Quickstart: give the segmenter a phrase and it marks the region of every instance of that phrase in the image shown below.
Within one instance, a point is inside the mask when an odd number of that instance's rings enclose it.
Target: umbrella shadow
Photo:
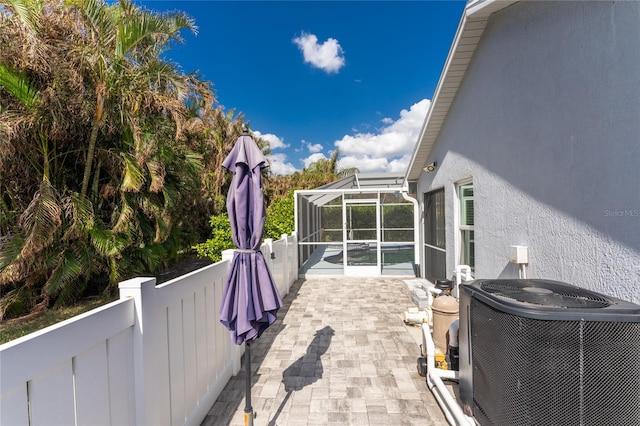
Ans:
[[[291,287],[288,294],[283,299],[283,306],[278,312],[278,319],[268,328],[264,332],[261,337],[253,342],[251,348],[251,358],[252,369],[251,383],[253,387],[260,379],[259,369],[279,333],[286,328],[285,319],[293,301],[298,297],[299,292],[304,280],[300,279],[294,282]],[[246,357],[242,357],[242,366],[238,374],[230,379],[211,409],[209,415],[200,425],[203,426],[213,420],[214,424],[227,425],[232,423],[232,419],[245,397],[245,390],[246,372],[245,367]]]
[[[293,392],[302,390],[306,386],[316,382],[322,378],[324,371],[321,357],[328,349],[331,344],[332,336],[336,333],[329,325],[315,332],[314,338],[307,348],[305,355],[299,358],[284,371],[282,381],[285,387],[286,395],[277,410],[274,416],[269,422],[269,426],[275,426],[278,418]]]

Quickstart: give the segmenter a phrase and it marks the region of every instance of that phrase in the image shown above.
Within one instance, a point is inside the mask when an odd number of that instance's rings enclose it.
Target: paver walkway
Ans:
[[[445,418],[422,377],[416,372],[416,359],[420,351],[415,338],[403,321],[403,312],[413,304],[402,290],[403,282],[397,278],[345,278],[316,278],[296,281],[284,301],[285,306],[278,314],[278,320],[251,346],[252,376],[252,405],[256,415],[254,426],[275,425],[305,426],[310,425],[447,425]],[[201,425],[243,425],[245,377],[243,365],[240,373],[231,379]]]

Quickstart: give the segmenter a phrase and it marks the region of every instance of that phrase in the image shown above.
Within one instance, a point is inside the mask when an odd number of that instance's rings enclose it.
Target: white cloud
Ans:
[[[408,108],[409,110],[403,109],[400,113],[400,117],[395,121],[387,117],[381,120],[386,126],[375,133],[370,132],[365,133],[353,129],[354,135],[345,135],[333,144],[340,150],[339,168],[346,168],[357,167],[362,173],[379,172],[397,172],[402,173],[406,171],[430,104],[430,100],[424,99]],[[287,161],[287,156],[283,153],[276,153],[268,156],[271,166],[271,173],[278,175],[287,175],[300,170]],[[300,149],[295,149],[296,153],[306,148],[311,153],[308,157],[300,160],[306,169],[312,163],[322,159],[327,159],[327,155],[332,155],[330,150],[326,156],[321,144],[315,144],[302,140]],[[272,149],[289,147],[281,138],[271,134],[264,134],[254,131],[256,135],[270,142]]]
[[[307,142],[306,142],[309,152],[314,153],[318,153],[322,151],[324,149],[322,145],[320,144],[314,144]]]
[[[287,175],[292,174],[298,170],[291,164],[287,162],[287,156],[281,152],[277,154],[272,154],[267,156],[270,163],[270,170],[272,174],[277,175]]]
[[[346,156],[340,157],[339,164],[339,168],[349,169],[350,168],[358,168],[362,173],[375,172],[388,172],[388,162],[386,158],[374,158],[366,155],[361,157],[351,156]]]
[[[286,148],[290,146],[284,143],[283,139],[273,134],[263,134],[258,131],[253,131],[256,137],[268,141],[271,149]]]
[[[266,156],[270,164],[270,172],[275,175],[288,175],[298,171],[290,162],[287,162],[287,155],[283,153],[273,153]],[[271,150],[288,148],[290,144],[285,144],[283,139],[275,134],[267,133],[264,134],[259,131],[255,130],[253,132],[256,137],[268,141]]]
[[[319,160],[328,158],[322,153],[313,153],[308,157],[302,160],[305,168],[306,168],[311,164]]]
[[[411,106],[409,110],[403,109],[400,113],[400,118],[393,123],[393,120],[383,119],[383,124],[389,124],[377,133],[357,133],[353,135],[346,135],[341,139],[335,142],[340,151],[339,167],[344,168],[356,167],[362,172],[404,172],[407,168],[430,104],[430,100],[424,99]]]
[[[294,38],[293,41],[298,47],[303,54],[305,64],[309,63],[313,66],[319,68],[328,73],[336,73],[344,66],[345,62],[342,48],[336,39],[330,38],[320,45],[318,42],[318,38],[313,34],[302,33],[299,37]]]

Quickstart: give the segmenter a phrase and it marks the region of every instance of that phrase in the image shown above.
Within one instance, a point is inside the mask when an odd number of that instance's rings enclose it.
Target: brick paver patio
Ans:
[[[290,426],[318,425],[447,425],[445,418],[422,377],[416,372],[416,358],[420,354],[414,331],[403,323],[403,312],[413,303],[402,290],[403,284],[400,278],[345,278],[316,278],[296,281],[284,301],[285,305],[278,315],[278,321],[251,346],[252,368],[252,405],[256,415],[254,426],[271,425]],[[201,426],[222,425],[243,425],[245,377],[243,365],[240,373],[231,379]]]

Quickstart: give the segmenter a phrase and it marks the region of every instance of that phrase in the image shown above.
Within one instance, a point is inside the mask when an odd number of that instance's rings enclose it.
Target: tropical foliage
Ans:
[[[212,231],[212,236],[206,242],[197,244],[194,247],[198,255],[202,257],[207,257],[216,262],[222,260],[221,253],[224,250],[229,249],[234,247],[231,227],[228,216],[225,214],[212,215],[210,219],[210,224]]]
[[[180,31],[196,31],[193,20],[181,13],[158,14],[136,7],[128,0],[110,6],[98,0],[2,0],[0,7],[0,233],[0,284],[2,291],[1,317],[62,304],[87,293],[114,289],[114,284],[130,275],[153,270],[171,261],[188,239],[197,241],[206,230],[206,221],[193,215],[208,218],[215,206],[201,201],[218,197],[225,182],[203,187],[220,153],[239,134],[243,119],[214,107],[214,96],[209,84],[162,58],[169,45],[181,42]]]
[[[287,196],[276,199],[267,208],[264,234],[265,238],[270,238],[274,240],[280,239],[283,234],[289,235],[295,228],[294,192],[290,191]]]
[[[217,105],[210,84],[195,74],[184,73],[178,65],[166,59],[167,48],[182,42],[181,31],[198,31],[193,20],[181,12],[161,14],[136,6],[129,0],[105,3],[101,0],[0,0],[0,296],[0,319],[63,305],[89,294],[114,293],[117,281],[167,266],[180,252],[209,237],[211,228],[224,232],[224,199],[231,176],[221,171],[221,164],[245,126],[244,117]],[[289,177],[266,176],[268,205],[286,196],[292,188],[316,187],[338,176],[336,157]],[[257,144],[268,153],[268,143],[258,139]]]

